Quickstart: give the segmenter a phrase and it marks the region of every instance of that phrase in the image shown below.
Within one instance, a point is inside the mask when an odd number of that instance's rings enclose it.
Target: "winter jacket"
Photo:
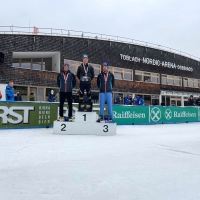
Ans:
[[[8,86],[7,84],[5,92],[6,94],[6,101],[14,101],[14,91],[13,86],[12,88],[9,84]]]
[[[30,93],[29,98],[30,101],[35,101],[35,97],[34,93]]]
[[[55,102],[55,95],[50,93],[48,95],[48,102]]]
[[[21,94],[17,94],[17,96],[15,96],[15,99],[14,97],[15,101],[22,101]]]
[[[78,68],[77,72],[77,76],[79,79],[80,81],[81,77],[86,76],[88,76],[91,80],[91,82],[94,77],[94,68],[88,64],[85,65],[85,70],[84,68],[84,64],[82,63]]]
[[[107,80],[105,83],[105,79],[104,77],[105,73],[103,72],[101,72],[98,76],[97,81],[97,85],[100,90],[100,93],[108,92],[112,92],[112,88],[114,87],[114,75],[109,71],[107,76]]]
[[[188,106],[195,106],[195,103],[193,98],[191,99],[190,97],[188,100]]]
[[[136,97],[135,104],[136,105],[145,105],[144,99],[140,97],[138,97],[137,99]]]
[[[200,106],[200,98],[197,98],[196,103],[197,106]]]
[[[57,80],[57,84],[60,89],[60,92],[72,92],[72,90],[75,86],[76,84],[76,80],[74,74],[72,73],[68,70],[67,72],[63,71],[58,75]]]

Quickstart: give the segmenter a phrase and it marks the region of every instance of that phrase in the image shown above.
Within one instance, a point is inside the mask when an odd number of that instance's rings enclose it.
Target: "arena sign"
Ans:
[[[143,57],[142,59],[138,57],[131,56],[122,54],[120,54],[120,56],[122,60],[126,60],[132,62],[141,63],[151,65],[160,66],[168,68],[182,70],[184,71],[188,71],[192,72],[194,68],[185,66],[175,64],[175,63],[168,62],[166,61],[162,61],[155,59]]]

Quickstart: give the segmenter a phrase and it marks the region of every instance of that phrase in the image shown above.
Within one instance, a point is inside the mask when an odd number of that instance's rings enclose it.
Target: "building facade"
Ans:
[[[200,65],[198,60],[183,56],[156,48],[114,41],[104,40],[96,38],[91,39],[82,37],[38,35],[30,34],[10,34],[0,33],[0,53],[2,58],[0,61],[0,89],[11,80],[15,82],[15,91],[20,91],[23,100],[28,102],[30,92],[34,91],[37,101],[46,101],[48,93],[53,89],[57,93],[59,92],[56,81],[57,76],[62,68],[65,61],[69,61],[71,65],[70,70],[76,74],[77,69],[81,62],[83,53],[89,54],[89,62],[95,69],[95,77],[92,83],[92,100],[98,104],[99,96],[96,80],[96,76],[100,73],[104,60],[109,63],[109,70],[112,71],[115,77],[115,86],[113,90],[113,103],[125,104],[125,97],[132,98],[134,94],[140,94],[148,105],[171,105],[182,106],[187,105],[188,98],[191,94],[196,98],[200,95]],[[77,92],[79,84],[77,84],[75,90]]]

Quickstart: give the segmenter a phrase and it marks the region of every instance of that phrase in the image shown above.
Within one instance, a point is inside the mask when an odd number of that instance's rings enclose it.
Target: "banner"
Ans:
[[[148,124],[170,123],[191,122],[195,122],[200,121],[200,107],[179,107],[171,106],[167,107],[155,106],[137,106],[117,105],[113,105],[113,117],[117,124],[120,125]],[[32,128],[53,127],[53,121],[58,119],[59,115],[59,103],[37,102],[12,102],[0,101],[0,129],[5,128]],[[99,104],[93,104],[93,110],[99,115]],[[73,107],[73,113],[78,111],[78,104],[74,102]],[[64,106],[64,116],[67,116],[67,103]],[[107,113],[107,107],[105,107],[105,116]]]

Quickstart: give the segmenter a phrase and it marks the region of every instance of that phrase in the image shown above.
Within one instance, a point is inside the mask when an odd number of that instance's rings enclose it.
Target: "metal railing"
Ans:
[[[169,52],[199,61],[200,61],[200,58],[181,51],[175,49],[160,45],[152,43],[123,37],[110,35],[95,33],[79,31],[60,29],[48,28],[28,27],[23,27],[15,26],[11,25],[13,26],[0,26],[0,34],[11,34],[40,35],[62,36],[69,37],[77,37],[82,38],[95,39],[109,41],[131,44],[152,48]]]

